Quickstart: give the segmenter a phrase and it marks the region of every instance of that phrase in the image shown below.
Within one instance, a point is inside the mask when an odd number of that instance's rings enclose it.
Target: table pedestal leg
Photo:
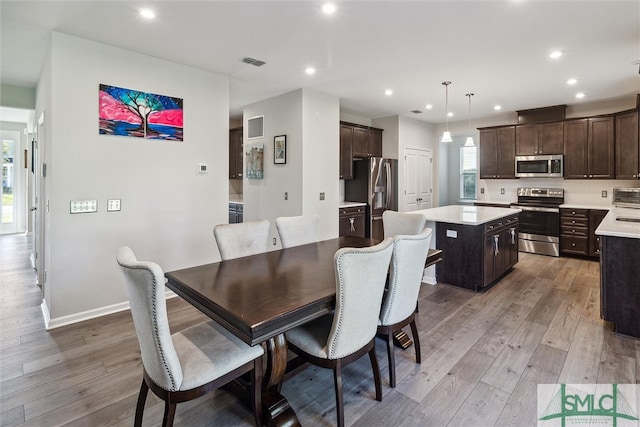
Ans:
[[[296,427],[300,425],[295,413],[284,396],[280,394],[281,386],[287,365],[287,355],[288,357],[285,335],[281,334],[267,341],[266,345],[267,349],[267,367],[265,371],[264,388],[262,399],[264,419],[267,426],[272,427]]]

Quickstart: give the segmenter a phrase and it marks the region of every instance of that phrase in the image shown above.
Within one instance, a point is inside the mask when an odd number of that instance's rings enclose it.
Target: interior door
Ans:
[[[404,183],[405,187],[403,201],[402,211],[411,211],[423,209],[427,209],[432,207],[432,156],[430,150],[411,149],[406,148],[404,158]]]

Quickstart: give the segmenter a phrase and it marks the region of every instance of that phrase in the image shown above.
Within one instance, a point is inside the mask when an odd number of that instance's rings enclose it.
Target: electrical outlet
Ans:
[[[325,194],[324,192],[320,192],[320,200],[325,200]]]
[[[603,198],[607,198],[607,190],[602,190],[601,193],[601,197]]]
[[[504,195],[505,193],[505,189],[503,188],[500,189],[500,194]]]
[[[288,192],[285,192],[284,195],[284,199],[285,201],[288,200]]]
[[[485,193],[485,189],[483,187],[480,189],[480,193],[483,194]]]
[[[273,245],[276,245],[276,239],[274,236],[273,241]]]

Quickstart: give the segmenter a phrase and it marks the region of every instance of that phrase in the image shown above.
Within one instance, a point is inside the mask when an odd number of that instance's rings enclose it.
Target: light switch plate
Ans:
[[[602,190],[601,193],[601,197],[603,198],[607,198],[607,190]]]
[[[93,213],[97,212],[97,200],[77,200],[70,202],[70,213],[72,214],[89,213]]]
[[[107,210],[108,212],[119,211],[121,210],[121,200],[119,199],[109,199],[107,202]]]
[[[324,192],[320,192],[320,200],[325,200],[325,194]]]

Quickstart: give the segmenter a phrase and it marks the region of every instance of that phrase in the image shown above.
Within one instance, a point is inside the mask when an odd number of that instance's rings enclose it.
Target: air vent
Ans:
[[[248,57],[246,57],[242,59],[242,62],[253,65],[259,67],[265,64],[266,62],[252,58]]]
[[[417,114],[422,114],[422,112],[423,111],[419,110],[415,109],[417,110],[411,110],[412,113]]]

